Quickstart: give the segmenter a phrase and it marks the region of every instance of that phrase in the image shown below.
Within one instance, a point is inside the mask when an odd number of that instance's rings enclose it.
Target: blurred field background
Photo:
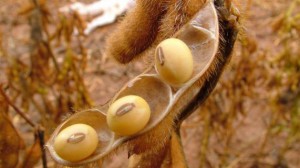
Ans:
[[[182,129],[183,143],[188,163],[191,168],[211,167],[242,168],[300,168],[300,162],[300,0],[274,0],[270,1],[250,0],[236,0],[242,16],[239,38],[236,44],[234,54],[222,77],[214,91],[205,104],[184,122]],[[142,72],[145,67],[141,61],[124,65],[119,64],[104,54],[105,40],[118,23],[107,25],[97,29],[87,36],[80,35],[90,18],[83,18],[76,14],[68,15],[59,13],[57,9],[72,2],[65,0],[40,1],[30,0],[0,0],[0,84],[1,88],[0,101],[0,168],[19,167],[42,167],[40,143],[37,137],[43,133],[38,125],[44,127],[45,141],[58,124],[74,112],[91,107],[96,107],[106,102],[130,79]],[[106,161],[103,167],[126,167],[127,161],[127,154],[124,150]],[[48,168],[58,166],[47,156]],[[26,114],[30,121],[26,121],[20,114]],[[79,36],[74,36],[74,27],[78,30]],[[86,4],[94,1],[84,0]]]

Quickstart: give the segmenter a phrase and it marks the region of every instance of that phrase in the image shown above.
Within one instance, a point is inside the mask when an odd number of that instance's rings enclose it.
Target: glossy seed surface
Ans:
[[[141,97],[134,95],[129,95],[118,99],[114,102],[111,105],[108,110],[107,117],[107,121],[109,128],[117,134],[123,136],[128,135],[132,135],[138,132],[144,128],[148,122],[150,118],[151,113],[150,108],[147,102]]]
[[[155,65],[157,73],[159,74],[164,81],[171,85],[173,85],[178,86],[183,84],[191,78],[193,71],[193,57],[191,52],[188,46],[182,41],[178,39],[174,38],[170,38],[161,42],[157,47],[155,53]]]
[[[64,129],[59,133],[55,139],[54,144],[54,149],[59,156],[63,159],[72,162],[74,162],[82,160],[88,157],[96,150],[98,143],[98,137],[96,131],[90,126],[86,124],[74,124]]]

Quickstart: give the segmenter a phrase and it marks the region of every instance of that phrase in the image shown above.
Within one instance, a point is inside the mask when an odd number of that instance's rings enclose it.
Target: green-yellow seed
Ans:
[[[176,86],[181,85],[188,81],[191,77],[193,72],[193,57],[191,52],[188,46],[182,41],[178,39],[174,38],[170,38],[161,42],[157,47],[155,53],[155,62],[156,70],[163,80],[171,85],[175,85]]]
[[[150,108],[147,102],[142,98],[138,96],[134,95],[129,95],[119,99],[112,103],[108,110],[107,117],[107,122],[110,129],[116,133],[116,134],[125,136],[126,135],[132,135],[138,132],[144,128],[148,122],[150,118],[151,113]]]
[[[88,157],[96,150],[98,143],[98,138],[97,133],[94,128],[88,125],[84,124],[74,124],[64,129],[59,133],[55,139],[54,144],[54,149],[59,156],[63,159],[72,162],[76,162],[84,159]]]

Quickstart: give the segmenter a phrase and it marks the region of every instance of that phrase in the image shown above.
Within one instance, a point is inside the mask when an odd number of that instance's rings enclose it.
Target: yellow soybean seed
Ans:
[[[91,155],[96,149],[98,144],[98,138],[97,133],[94,128],[88,125],[84,124],[74,124],[64,129],[59,133],[55,139],[54,144],[54,149],[59,156],[63,159],[68,161],[73,162],[79,161],[84,159]]]
[[[117,134],[120,135],[131,135],[136,133],[143,129],[149,121],[151,113],[150,108],[147,102],[142,98],[138,96],[134,95],[129,95],[119,99],[112,103],[108,110],[107,117],[107,121],[109,128]]]
[[[182,41],[178,39],[174,38],[170,38],[161,42],[157,47],[155,53],[155,62],[156,70],[163,80],[171,85],[175,85],[176,86],[181,85],[190,79],[192,75],[193,71],[193,57],[191,52],[188,46]]]

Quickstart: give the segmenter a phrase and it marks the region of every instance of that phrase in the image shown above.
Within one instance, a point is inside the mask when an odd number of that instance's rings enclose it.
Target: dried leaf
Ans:
[[[282,14],[278,16],[273,20],[272,26],[272,30],[275,32],[279,31],[284,25],[284,22],[285,16],[286,15]]]
[[[36,166],[36,163],[40,160],[41,156],[40,142],[38,138],[34,141],[36,142],[26,151],[26,155],[23,163],[22,166],[19,167],[24,168],[34,167],[35,164]]]
[[[28,4],[30,3],[23,5],[22,8],[19,9],[18,14],[19,15],[24,15],[28,14],[34,9],[34,5],[32,4]]]
[[[1,131],[0,138],[0,167],[10,168],[14,168],[18,164],[19,152],[22,147],[23,149],[24,143],[8,117],[4,112],[2,107],[0,107],[0,133]]]
[[[17,14],[18,12],[18,15],[26,15],[30,13],[35,7],[35,6],[36,5],[31,2],[25,2],[24,6],[23,4],[22,7],[18,10]],[[37,0],[37,2],[39,5],[40,6],[45,6],[46,1],[44,0]]]
[[[7,114],[8,110],[8,106],[9,107],[4,98],[1,94],[0,96],[0,113]],[[0,85],[0,89],[2,89],[2,86],[1,88],[2,85]]]

